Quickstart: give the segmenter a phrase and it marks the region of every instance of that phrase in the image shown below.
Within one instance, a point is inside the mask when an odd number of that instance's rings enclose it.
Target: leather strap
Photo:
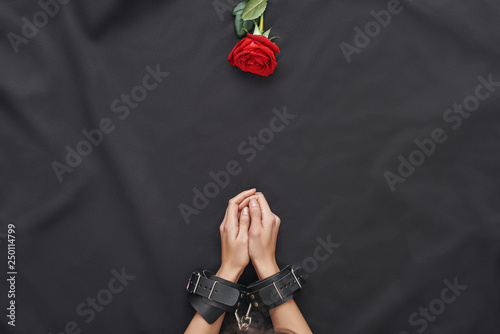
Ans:
[[[280,272],[267,278],[256,282],[248,286],[247,289],[248,296],[247,300],[251,303],[253,307],[260,311],[266,311],[287,302],[300,292],[302,287],[305,282],[304,275],[301,269],[296,266],[292,268],[286,266],[280,270]]]
[[[235,312],[242,300],[246,297],[245,286],[228,281],[216,276],[211,271],[204,271],[202,272],[193,272],[190,277],[186,289],[190,294],[188,298],[191,304],[196,310],[208,323],[212,323],[218,319],[224,312]]]
[[[240,297],[240,292],[237,288],[228,286],[227,284],[220,284],[222,279],[219,278],[213,275],[209,278],[199,273],[192,273],[189,282],[188,280],[187,291],[189,292],[206,298],[210,301],[213,301],[229,307],[234,307],[237,303]]]
[[[188,300],[195,309],[207,322],[211,324],[217,320],[224,312],[236,313],[239,308],[247,310],[247,315],[243,318],[248,318],[248,313],[252,307],[258,311],[263,312],[278,306],[292,299],[295,295],[299,293],[305,281],[303,272],[298,266],[293,267],[285,266],[277,273],[265,279],[257,281],[247,287],[228,281],[216,276],[211,272],[207,271],[199,272],[192,272],[186,288],[189,293]]]

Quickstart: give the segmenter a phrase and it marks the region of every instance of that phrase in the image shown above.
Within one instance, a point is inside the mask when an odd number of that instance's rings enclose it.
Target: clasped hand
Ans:
[[[221,266],[216,275],[222,278],[236,283],[245,268],[251,260],[259,279],[263,279],[280,271],[275,259],[276,242],[281,219],[272,212],[264,195],[254,189],[240,193],[229,201],[225,216],[220,226],[222,257]]]

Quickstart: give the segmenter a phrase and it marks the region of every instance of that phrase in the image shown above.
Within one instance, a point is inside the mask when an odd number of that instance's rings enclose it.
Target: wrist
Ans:
[[[215,275],[221,278],[234,283],[237,283],[242,273],[242,270],[239,270],[229,269],[225,267],[221,266]]]
[[[279,272],[280,271],[278,266],[276,262],[272,261],[273,262],[254,264],[254,266],[255,270],[259,279],[259,280],[264,279],[273,275]]]

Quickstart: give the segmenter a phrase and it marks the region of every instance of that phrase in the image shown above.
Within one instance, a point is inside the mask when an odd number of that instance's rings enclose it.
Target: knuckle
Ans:
[[[269,217],[265,219],[266,223],[272,225],[276,224],[276,219],[273,215],[272,217]]]

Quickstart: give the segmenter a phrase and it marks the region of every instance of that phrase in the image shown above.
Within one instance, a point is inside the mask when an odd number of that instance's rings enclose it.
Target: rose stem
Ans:
[[[260,19],[260,27],[259,27],[261,31],[261,33],[263,32],[264,28],[264,13],[262,13]]]

